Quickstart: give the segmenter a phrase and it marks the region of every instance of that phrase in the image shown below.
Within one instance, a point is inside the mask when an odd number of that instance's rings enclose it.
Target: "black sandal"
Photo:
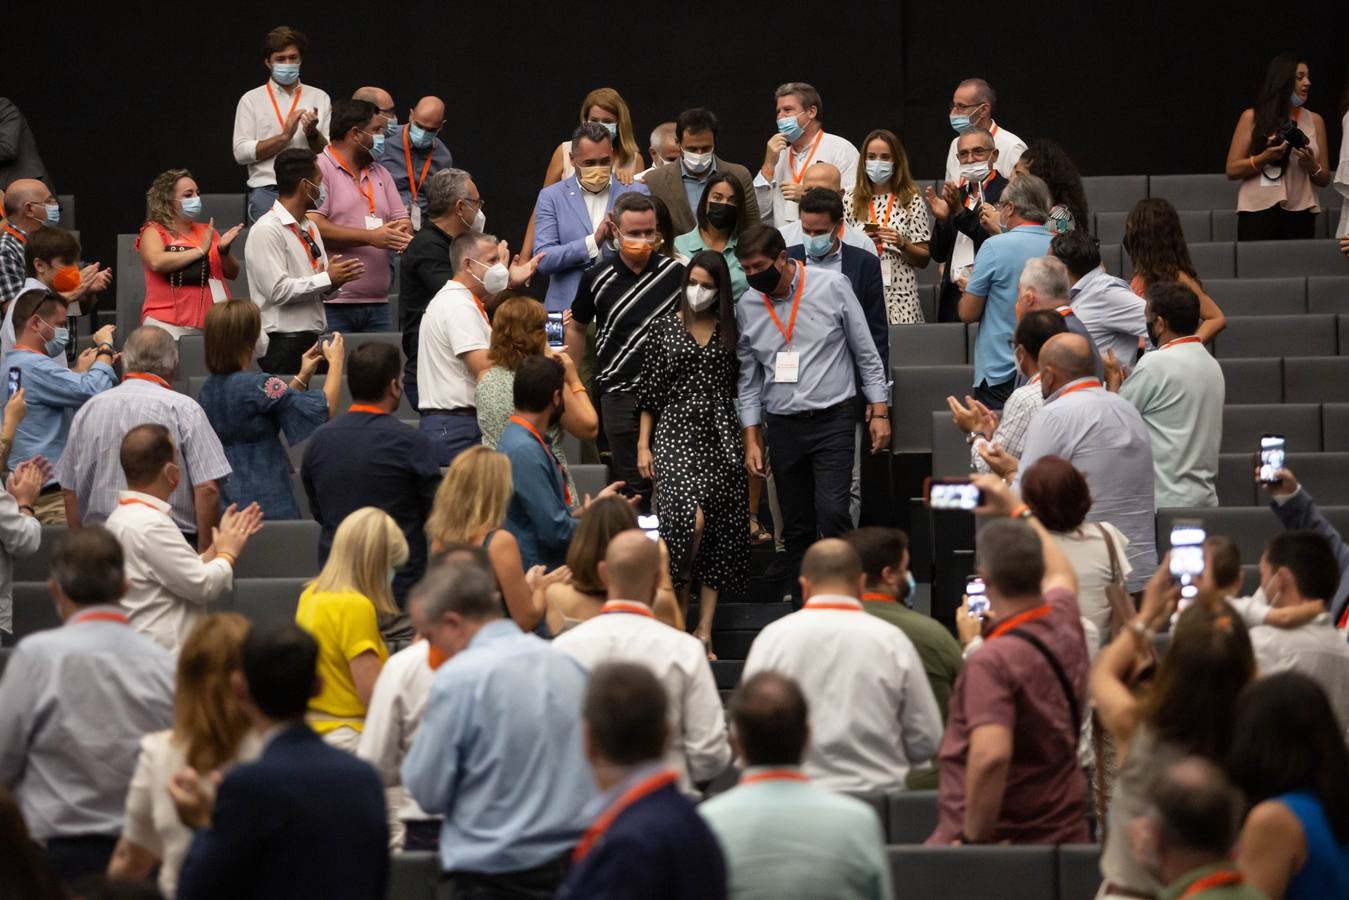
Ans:
[[[762,527],[756,516],[751,516],[749,520],[750,527],[749,540],[751,544],[763,544],[774,540],[773,534]]]

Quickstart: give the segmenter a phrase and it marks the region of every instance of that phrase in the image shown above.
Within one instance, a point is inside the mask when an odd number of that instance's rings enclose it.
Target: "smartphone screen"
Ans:
[[[1285,466],[1285,439],[1283,435],[1275,434],[1265,434],[1261,436],[1260,447],[1260,462],[1259,481],[1264,484],[1280,484],[1281,480],[1276,473]]]
[[[22,370],[18,368],[12,368],[8,370],[7,385],[7,399],[12,398],[22,385]]]
[[[968,601],[968,615],[972,618],[981,618],[986,614],[990,606],[990,602],[986,595],[986,585],[982,578],[975,576],[970,576],[967,580],[965,591]]]
[[[929,508],[937,510],[952,510],[973,511],[982,504],[982,492],[978,487],[966,480],[956,481],[930,481],[929,486]]]
[[[638,515],[638,526],[652,541],[659,540],[659,519],[657,515]]]
[[[560,348],[564,346],[563,312],[548,312],[546,326],[547,341],[550,347]]]
[[[1170,574],[1180,583],[1182,601],[1193,600],[1198,592],[1196,582],[1203,573],[1205,565],[1203,544],[1206,537],[1206,533],[1202,522],[1197,520],[1176,520],[1173,524],[1171,533]]]

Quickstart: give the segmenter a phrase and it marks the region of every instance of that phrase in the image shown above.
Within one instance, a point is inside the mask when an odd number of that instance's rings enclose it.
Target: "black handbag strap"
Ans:
[[[1007,636],[1015,636],[1036,648],[1049,664],[1058,679],[1071,713],[1074,729],[1074,746],[1076,746],[1081,730],[1081,721],[1079,705],[1071,683],[1066,673],[1054,655],[1044,643],[1032,633],[1019,629],[1015,629],[1006,633]]]

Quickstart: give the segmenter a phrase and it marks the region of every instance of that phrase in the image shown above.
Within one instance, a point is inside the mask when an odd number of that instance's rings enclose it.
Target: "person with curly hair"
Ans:
[[[1040,139],[1031,143],[1014,168],[1016,174],[1032,174],[1044,180],[1049,189],[1054,202],[1046,225],[1053,234],[1061,234],[1076,229],[1091,230],[1088,204],[1078,168],[1062,147],[1052,140]]]
[[[1146,198],[1137,202],[1126,219],[1122,246],[1132,262],[1133,270],[1130,287],[1137,295],[1144,296],[1148,286],[1158,281],[1176,281],[1193,291],[1200,301],[1200,325],[1197,334],[1206,344],[1226,327],[1225,317],[1213,298],[1205,291],[1192,261],[1177,212],[1170,202],[1163,198]]]

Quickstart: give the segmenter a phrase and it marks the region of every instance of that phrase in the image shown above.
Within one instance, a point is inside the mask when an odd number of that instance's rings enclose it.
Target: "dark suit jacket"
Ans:
[[[932,262],[949,264],[958,231],[971,238],[976,254],[984,241],[991,236],[981,225],[977,211],[965,208],[963,204],[969,194],[968,187],[962,187],[959,192],[962,205],[960,212],[945,223],[941,223],[934,220],[929,245]],[[947,264],[943,272],[938,301],[938,321],[959,321],[956,311],[961,293],[951,278],[951,267]],[[999,174],[984,191],[985,201],[995,204],[1008,183],[1007,179]]]
[[[726,896],[727,878],[724,857],[714,835],[689,801],[671,784],[642,798],[623,811],[585,857],[573,867],[557,896],[561,900],[640,898],[644,900],[717,900]]]
[[[885,305],[883,280],[879,258],[861,249],[847,244],[841,244],[842,254],[842,273],[850,282],[867,321],[872,337],[888,378],[890,373],[888,319]],[[798,244],[786,249],[790,258],[806,262],[804,246]]]
[[[234,768],[219,787],[211,827],[197,832],[179,876],[178,895],[181,900],[257,898],[294,898],[376,900],[385,896],[388,865],[388,831],[383,789],[377,773],[366,763],[326,744],[308,725],[294,724],[275,735],[257,761]]]
[[[663,200],[671,215],[675,236],[697,229],[696,212],[690,208],[682,179],[682,169],[680,163],[663,165],[646,175],[644,182],[650,194]],[[739,217],[740,228],[761,221],[751,173],[743,166],[715,157],[715,174],[730,174],[740,182],[745,194],[746,209]]]

